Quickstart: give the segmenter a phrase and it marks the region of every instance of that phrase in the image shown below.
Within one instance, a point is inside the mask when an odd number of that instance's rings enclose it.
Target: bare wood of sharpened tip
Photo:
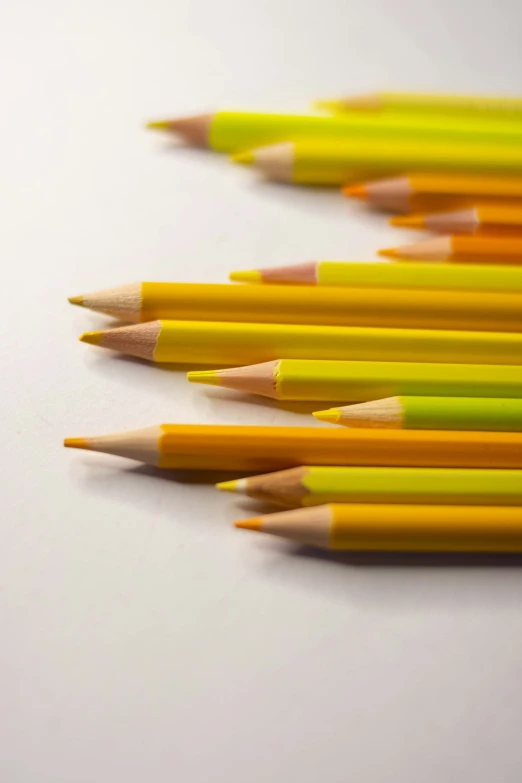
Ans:
[[[159,320],[138,325],[137,329],[135,325],[120,327],[103,331],[89,332],[84,333],[79,337],[80,341],[126,354],[151,361],[154,361],[155,352],[157,340],[161,330],[161,325]]]
[[[178,136],[191,146],[206,148],[209,146],[208,142],[209,132],[213,117],[213,114],[202,114],[194,116],[168,120],[150,121],[145,124],[147,129],[173,133]]]

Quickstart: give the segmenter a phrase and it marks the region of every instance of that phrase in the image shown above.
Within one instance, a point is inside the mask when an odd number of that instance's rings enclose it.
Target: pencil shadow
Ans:
[[[220,387],[209,387],[205,387],[205,392],[208,397],[241,404],[252,405],[290,412],[310,415],[314,412],[325,408],[334,407],[345,404],[341,401],[324,402],[294,401],[288,401],[276,400],[268,397],[236,391]]]
[[[406,568],[410,569],[421,568],[449,569],[472,568],[522,568],[522,553],[434,553],[412,552],[335,552],[302,545],[288,550],[289,556],[307,560],[347,566],[381,569]]]

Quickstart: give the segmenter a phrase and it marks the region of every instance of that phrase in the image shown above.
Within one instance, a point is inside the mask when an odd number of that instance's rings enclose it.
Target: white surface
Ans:
[[[396,242],[401,236],[331,193],[262,185],[217,157],[166,149],[161,139],[140,129],[143,119],[222,106],[304,107],[310,98],[385,87],[517,92],[520,88],[520,5],[516,3],[337,1],[153,0],[25,0],[4,5],[0,26],[2,99],[0,184],[3,336],[1,343],[2,504],[0,550],[0,683],[1,703],[0,780],[4,783],[167,783],[364,782],[431,783],[520,781],[522,582],[521,562],[502,567],[497,560],[467,565],[408,559],[343,560],[298,555],[283,544],[232,530],[230,522],[244,511],[233,497],[143,473],[129,462],[61,449],[61,437],[145,426],[167,420],[184,422],[313,423],[294,414],[187,385],[183,375],[128,361],[78,343],[77,334],[104,321],[67,305],[66,295],[143,279],[224,280],[229,269],[325,258],[370,258],[376,247]]]

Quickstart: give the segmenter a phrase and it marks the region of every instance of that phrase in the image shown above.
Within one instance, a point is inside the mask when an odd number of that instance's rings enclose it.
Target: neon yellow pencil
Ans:
[[[340,117],[235,111],[218,111],[218,112],[188,117],[148,122],[147,128],[175,134],[191,145],[210,148],[219,152],[230,152],[292,140],[311,139],[328,143],[360,139],[425,141],[465,145],[470,143],[490,145],[519,144],[522,140],[522,126],[501,120],[483,121],[477,122],[473,120],[415,116],[369,116],[367,112]]]
[[[408,396],[402,395],[313,413],[318,420],[331,422],[351,427],[401,429],[429,429],[522,432],[522,399],[505,398]]]
[[[328,503],[380,503],[458,505],[522,505],[522,470],[471,469],[451,468],[342,467],[304,466],[217,484],[218,489],[287,507],[305,507],[321,505]]]
[[[229,279],[235,282],[319,286],[377,288],[384,289],[414,289],[460,291],[509,292],[513,293],[522,291],[522,267],[478,264],[472,265],[438,265],[431,263],[389,263],[313,261],[296,265],[248,270],[232,271]]]
[[[513,176],[522,174],[522,145],[452,145],[406,142],[358,141],[327,143],[297,141],[262,147],[233,155],[232,160],[243,165],[250,165],[263,176],[276,181],[313,185],[340,185],[359,179],[399,175],[405,172],[427,171],[451,173],[500,174]]]
[[[358,96],[348,96],[337,99],[316,101],[315,107],[335,112],[359,112],[363,111],[380,116],[384,115],[388,112],[425,117],[429,116],[438,117],[465,118],[469,120],[487,120],[496,119],[522,121],[522,98],[494,96],[403,92],[380,92]]]
[[[295,360],[288,359],[240,368],[189,372],[187,377],[190,382],[219,386],[282,400],[310,401],[319,400],[336,400],[359,402],[397,395],[421,396],[522,398],[522,368],[514,366],[439,364],[388,362],[342,362]]]

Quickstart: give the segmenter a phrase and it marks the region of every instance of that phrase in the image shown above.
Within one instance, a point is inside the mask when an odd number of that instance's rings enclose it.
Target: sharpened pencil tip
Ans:
[[[74,305],[84,306],[83,305],[83,295],[78,295],[80,296],[76,296],[68,297],[68,302]]]
[[[237,480],[227,481],[218,483],[214,486],[219,490],[222,491],[235,493],[238,482]]]
[[[377,251],[379,256],[391,258],[396,258],[399,256],[398,255],[395,248],[384,248]]]
[[[261,275],[259,271],[255,270],[242,270],[238,271],[234,271],[230,272],[229,277],[230,281],[237,282],[253,283],[257,283],[261,282]]]
[[[366,196],[365,188],[363,184],[353,184],[355,185],[344,186],[342,189],[342,194],[347,196],[360,199],[365,200]]]
[[[171,130],[171,122],[168,120],[157,120],[153,121],[149,121],[145,123],[145,128],[149,130],[154,130],[167,131]]]
[[[391,217],[388,222],[391,226],[411,228],[424,228],[424,216],[420,215],[405,215],[403,216],[399,216]]]
[[[255,160],[254,153],[250,151],[246,151],[244,152],[236,153],[230,156],[231,160],[235,163],[242,165],[252,165]]]
[[[80,341],[93,345],[99,345],[103,336],[103,331],[94,331],[92,332],[86,332],[82,334],[79,338]]]
[[[208,370],[206,371],[191,371],[187,373],[187,380],[192,383],[220,386],[220,380],[219,371],[213,370]]]
[[[236,521],[234,524],[236,528],[249,530],[254,531],[261,531],[261,520],[258,516],[253,518],[249,518]]]
[[[333,100],[318,100],[313,102],[312,107],[317,110],[321,111],[325,111],[331,113],[338,113],[340,106],[339,101]]]
[[[340,420],[341,414],[339,409],[333,408],[332,409],[322,410],[324,411],[313,412],[313,415],[317,420],[332,423],[336,423]]]
[[[65,438],[63,443],[64,447],[70,448],[83,449],[89,449],[86,438],[71,437],[73,438]]]

